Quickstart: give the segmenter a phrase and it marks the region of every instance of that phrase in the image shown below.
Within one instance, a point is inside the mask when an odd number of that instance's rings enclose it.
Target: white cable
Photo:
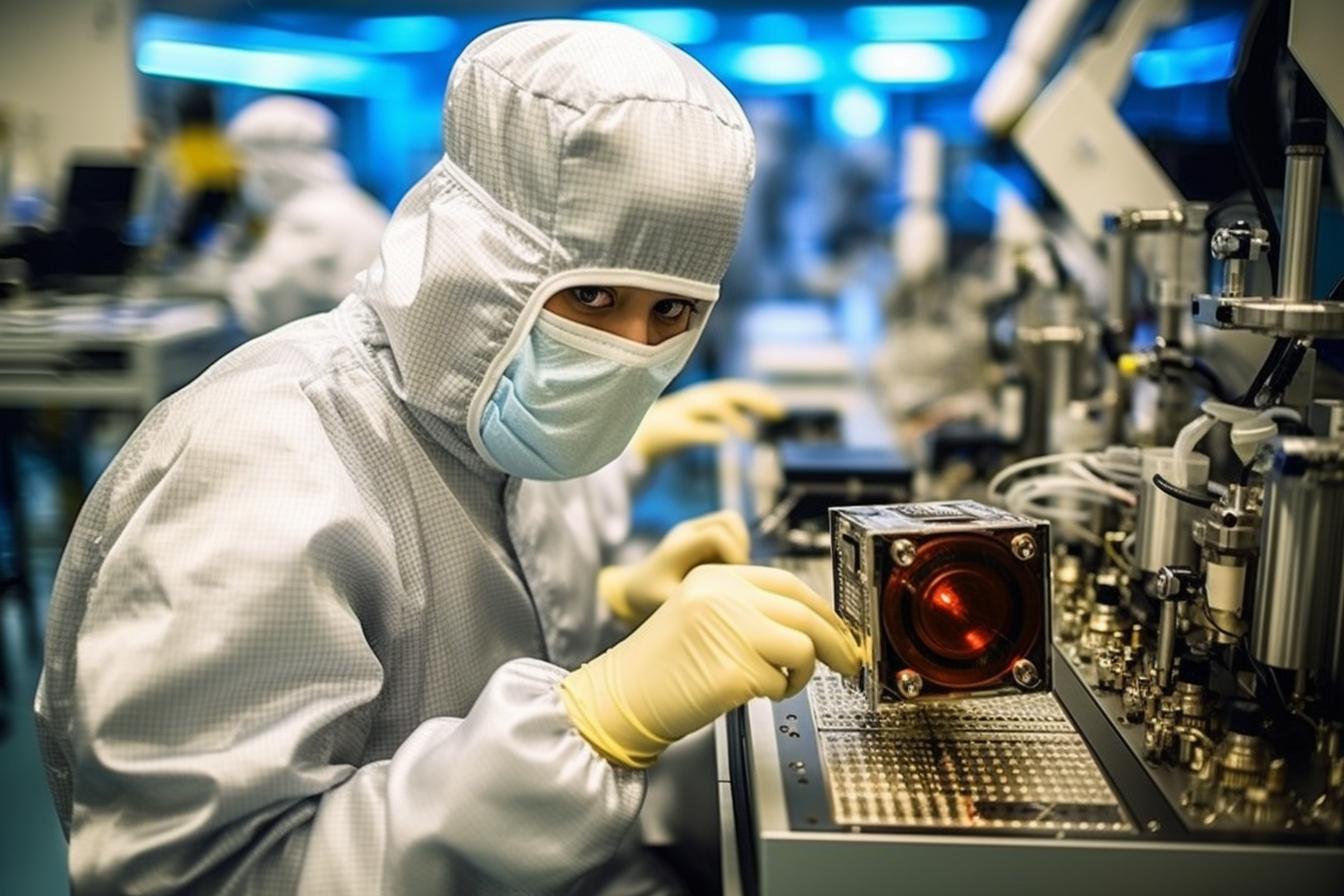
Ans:
[[[1064,470],[1074,474],[1076,478],[1084,481],[1100,483],[1106,483],[1107,481],[1087,466],[1087,462],[1085,461],[1074,461],[1068,462],[1063,465]]]
[[[1137,503],[1137,498],[1129,491],[1110,483],[1080,479],[1059,475],[1034,477],[1025,484],[1040,489],[1055,489],[1067,492],[1076,492],[1080,494],[1096,494],[1132,506]]]
[[[1302,419],[1300,412],[1296,409],[1285,405],[1278,405],[1266,409],[1263,413],[1273,419],[1286,419],[1300,423]]]
[[[1002,483],[1024,471],[1045,466],[1049,466],[1068,461],[1084,459],[1087,455],[1083,453],[1073,452],[1070,453],[1047,455],[1027,459],[1013,464],[1000,471],[989,483],[988,492],[992,495],[998,492]]]
[[[1188,462],[1196,446],[1212,429],[1219,420],[1211,414],[1206,413],[1193,420],[1181,429],[1174,444],[1172,460],[1173,484],[1182,487],[1188,487]],[[1206,401],[1205,408],[1209,405]]]
[[[1082,463],[1095,472],[1119,478],[1136,478],[1140,476],[1141,466],[1137,464],[1120,464],[1106,459],[1104,456],[1091,456]]]

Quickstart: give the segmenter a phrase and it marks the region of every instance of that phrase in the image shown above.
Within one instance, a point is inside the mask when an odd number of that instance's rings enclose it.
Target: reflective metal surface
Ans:
[[[1285,669],[1322,670],[1332,664],[1344,595],[1344,557],[1339,550],[1338,535],[1344,531],[1344,443],[1320,439],[1284,438],[1278,441],[1273,471],[1268,475],[1264,503],[1264,526],[1252,644],[1255,654],[1263,662]],[[1340,674],[1339,670],[1327,669],[1332,680]]]
[[[808,690],[818,730],[832,812],[838,824],[916,828],[961,828],[993,830],[1133,832],[1133,827],[1087,748],[1052,694],[1034,694],[886,705],[874,712],[833,673],[825,672],[816,677]]]
[[[1287,160],[1285,172],[1283,245],[1279,293],[1283,299],[1294,302],[1310,302],[1313,298],[1313,267],[1315,258],[1321,182],[1324,154],[1324,146],[1296,145],[1287,147]]]
[[[1192,525],[1199,509],[1162,492],[1153,482],[1154,474],[1160,474],[1168,481],[1198,491],[1202,491],[1208,480],[1209,460],[1205,455],[1193,452],[1182,468],[1173,458],[1173,450],[1169,448],[1150,448],[1143,450],[1136,536],[1136,565],[1142,572],[1155,574],[1164,566],[1190,566],[1198,564],[1198,549],[1192,534]]]

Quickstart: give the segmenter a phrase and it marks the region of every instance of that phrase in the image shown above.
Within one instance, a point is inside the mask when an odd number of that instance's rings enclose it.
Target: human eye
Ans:
[[[616,297],[613,291],[599,287],[582,286],[573,288],[570,292],[574,302],[585,309],[590,310],[609,308],[614,306]]]
[[[670,322],[679,320],[684,316],[695,312],[695,303],[687,299],[667,298],[654,303],[653,312],[660,320]]]

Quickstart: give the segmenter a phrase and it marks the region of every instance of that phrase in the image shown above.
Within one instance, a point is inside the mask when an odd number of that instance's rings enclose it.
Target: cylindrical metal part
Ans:
[[[1313,300],[1312,294],[1324,147],[1315,145],[1294,145],[1287,148],[1284,193],[1284,220],[1280,274],[1279,297],[1287,301],[1306,302]]]
[[[1209,562],[1207,565],[1206,590],[1209,609],[1235,615],[1240,615],[1245,587],[1246,566]]]
[[[1116,228],[1107,238],[1108,260],[1108,325],[1113,332],[1122,338],[1128,336],[1132,325],[1131,316],[1131,279],[1134,266],[1134,233],[1126,228]]]
[[[1153,291],[1153,296],[1156,313],[1157,337],[1166,345],[1180,345],[1183,341],[1186,325],[1186,320],[1190,315],[1190,296],[1183,288],[1183,284],[1175,278],[1167,279],[1163,278],[1157,282]]]
[[[1136,534],[1136,560],[1139,571],[1154,574],[1164,566],[1197,566],[1198,554],[1192,531],[1193,521],[1202,509],[1162,492],[1153,482],[1154,474],[1161,474],[1167,481],[1175,483],[1185,482],[1187,488],[1201,490],[1208,482],[1209,460],[1205,454],[1191,453],[1183,463],[1175,459],[1173,448],[1150,448],[1144,450],[1141,462],[1141,477]]]
[[[1339,636],[1341,608],[1344,604],[1344,551],[1340,551],[1339,536],[1344,530],[1344,441],[1284,436],[1274,441],[1274,463],[1266,478],[1261,551],[1254,613],[1252,647],[1255,656],[1266,664],[1286,669],[1323,671],[1334,683],[1341,680]]]
[[[1241,259],[1228,259],[1225,263],[1223,284],[1221,293],[1223,297],[1237,298],[1245,296],[1245,261]]]
[[[1158,634],[1158,648],[1156,666],[1158,684],[1164,688],[1169,684],[1174,658],[1174,653],[1178,622],[1177,603],[1174,599],[1162,602]]]
[[[1088,355],[1085,329],[1076,323],[1077,311],[1074,301],[1059,301],[1050,303],[1035,303],[1023,315],[1036,320],[1020,322],[1017,333],[1019,358],[1027,383],[1027,408],[1022,450],[1027,454],[1040,454],[1055,450],[1051,444],[1052,421],[1056,415],[1064,413],[1083,388]],[[1057,322],[1041,321],[1043,315],[1058,314]]]

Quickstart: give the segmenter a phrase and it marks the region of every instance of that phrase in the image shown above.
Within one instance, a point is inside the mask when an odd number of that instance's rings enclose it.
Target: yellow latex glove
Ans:
[[[777,569],[748,566],[702,565],[688,573],[677,593],[626,639],[563,679],[560,688],[569,717],[581,735],[603,756],[619,764],[638,769],[650,765],[670,743],[706,725],[725,712],[761,695],[777,700],[800,691],[811,677],[818,659],[845,675],[858,674],[859,649],[828,603],[791,574]]]
[[[750,541],[747,527],[739,514],[733,511],[721,511],[682,522],[668,532],[648,557],[636,564],[605,567],[599,574],[597,582],[598,593],[618,617],[632,625],[640,624],[676,593],[686,575],[697,566],[709,563],[742,564],[748,562]]]
[[[697,445],[720,444],[732,434],[749,439],[754,431],[752,416],[776,421],[786,414],[786,407],[769,389],[758,383],[737,379],[726,379],[688,387],[654,403],[632,438],[631,447],[645,464],[650,464],[672,453]]]

